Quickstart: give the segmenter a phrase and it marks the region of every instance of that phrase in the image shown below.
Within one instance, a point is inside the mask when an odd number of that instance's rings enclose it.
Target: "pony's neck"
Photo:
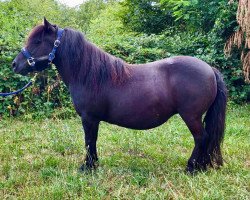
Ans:
[[[76,80],[73,79],[73,77],[75,65],[79,65],[81,60],[83,56],[79,53],[78,48],[81,49],[83,44],[80,34],[80,33],[70,29],[66,28],[65,30],[64,28],[64,33],[59,47],[56,53],[56,56],[53,63],[55,64],[58,71],[64,82],[67,86]],[[79,40],[81,41],[76,41]]]
[[[107,82],[120,83],[125,80],[129,73],[125,62],[105,52],[86,40],[80,32],[69,29],[65,29],[65,32],[61,42],[61,46],[58,50],[55,60],[55,64],[62,78],[66,85],[73,83],[77,83],[85,86],[91,89],[94,88],[98,88],[102,85]]]

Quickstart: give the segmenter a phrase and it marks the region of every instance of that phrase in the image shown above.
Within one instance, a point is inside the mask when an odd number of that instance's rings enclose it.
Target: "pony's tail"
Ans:
[[[205,117],[203,122],[205,125],[205,129],[207,133],[207,140],[206,142],[208,159],[209,159],[209,164],[215,167],[217,165],[218,167],[223,165],[223,160],[221,152],[221,145],[224,137],[225,125],[226,106],[227,102],[227,89],[224,81],[222,76],[218,70],[214,68],[213,69],[216,77],[217,85],[217,93],[216,97],[214,101],[208,110]]]

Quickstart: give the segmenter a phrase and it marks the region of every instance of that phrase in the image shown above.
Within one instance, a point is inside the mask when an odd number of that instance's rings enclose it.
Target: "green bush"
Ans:
[[[19,53],[29,31],[36,25],[42,22],[44,16],[54,23],[58,24],[62,27],[68,26],[87,33],[86,37],[98,46],[102,48],[109,53],[121,58],[130,63],[143,63],[157,60],[175,55],[188,55],[200,58],[221,71],[225,78],[229,90],[230,98],[235,102],[240,103],[250,101],[250,96],[249,85],[246,85],[242,77],[242,71],[240,65],[240,57],[236,50],[231,58],[225,58],[223,51],[224,45],[228,37],[237,27],[235,23],[235,7],[230,8],[227,4],[225,0],[212,4],[210,8],[209,15],[213,23],[209,25],[209,30],[204,27],[209,17],[204,14],[203,6],[204,2],[198,1],[194,4],[181,4],[181,6],[173,7],[171,13],[178,21],[168,26],[161,26],[161,31],[157,30],[157,34],[148,34],[148,31],[132,32],[129,25],[125,24],[121,14],[127,12],[124,4],[113,1],[91,0],[84,4],[78,9],[74,9],[68,8],[57,3],[53,0],[46,0],[42,1],[34,0],[31,2],[27,0],[20,1],[16,0],[0,2],[0,92],[7,92],[15,90],[22,87],[29,81],[31,76],[27,77],[20,76],[13,73],[11,67],[11,63],[15,56]],[[50,92],[47,87],[54,84],[59,74],[53,69],[49,69],[39,74],[35,84],[24,92],[18,95],[4,98],[0,97],[0,115],[21,115],[25,113],[25,117],[29,118],[52,117],[68,117],[74,115],[69,93],[63,83]],[[192,10],[196,11],[195,15],[203,19],[199,21],[192,21],[193,17],[189,17]],[[160,9],[172,8],[166,3],[171,1],[163,0]],[[198,15],[200,10],[203,15]],[[149,12],[147,17],[153,14]],[[179,22],[184,22],[184,26]]]

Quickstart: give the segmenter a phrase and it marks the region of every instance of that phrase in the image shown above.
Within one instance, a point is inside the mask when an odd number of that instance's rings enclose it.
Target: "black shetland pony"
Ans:
[[[44,18],[44,24],[34,28],[28,38],[25,49],[32,57],[26,61],[27,53],[21,52],[15,59],[12,64],[15,72],[24,75],[31,71],[40,71],[47,67],[49,54],[53,47],[55,57],[53,61],[70,92],[76,112],[80,115],[85,133],[86,156],[85,163],[81,166],[81,170],[95,168],[98,160],[96,146],[99,123],[103,121],[128,128],[142,130],[156,127],[164,123],[172,116],[178,113],[187,125],[194,138],[195,146],[186,168],[188,172],[193,173],[198,170],[206,170],[208,166],[221,166],[223,162],[221,151],[221,145],[224,135],[226,105],[227,99],[227,91],[221,75],[217,69],[211,67],[206,63],[194,57],[182,56],[173,57],[146,64],[132,65],[101,50],[85,39],[82,33],[71,29],[65,29],[58,43],[58,33],[60,29],[56,25],[52,25]],[[203,122],[201,116],[206,113]]]

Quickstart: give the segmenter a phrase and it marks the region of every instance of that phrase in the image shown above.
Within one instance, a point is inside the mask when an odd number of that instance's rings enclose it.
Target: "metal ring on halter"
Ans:
[[[57,39],[56,41],[55,39],[54,46],[57,47],[60,45],[60,41]]]
[[[35,67],[35,61],[33,57],[29,57],[27,60],[28,64],[33,67],[34,65]]]

